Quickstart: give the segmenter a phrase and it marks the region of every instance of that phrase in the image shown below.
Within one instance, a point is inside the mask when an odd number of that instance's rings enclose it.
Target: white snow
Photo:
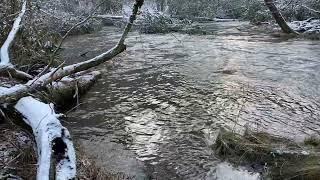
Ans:
[[[33,133],[35,137],[38,148],[38,166],[37,179],[45,180],[49,180],[50,162],[51,157],[52,153],[52,141],[57,138],[61,138],[67,147],[65,154],[65,158],[61,160],[58,164],[56,168],[56,179],[59,180],[71,179],[75,177],[76,173],[76,162],[75,153],[71,139],[70,135],[67,129],[63,127],[57,118],[59,115],[54,112],[53,104],[45,104],[29,96],[20,99],[15,107],[25,118],[24,120],[27,124],[31,126]]]
[[[246,170],[242,169],[238,169],[233,167],[228,163],[224,163],[226,162],[216,165],[218,166],[215,169],[215,178],[213,179],[222,180],[259,180],[260,178],[260,174],[258,173],[251,173]]]
[[[320,20],[318,19],[306,19],[308,20],[300,21],[294,21],[288,24],[294,29],[294,30],[298,32],[309,33],[320,33]]]
[[[12,87],[9,88],[3,87],[0,86],[0,96],[5,96],[11,94],[15,92],[17,92],[22,89],[26,87],[25,85],[19,84],[17,85],[16,85]]]
[[[20,27],[20,24],[24,15],[26,11],[26,7],[27,3],[26,0],[25,0],[22,6],[22,9],[19,15],[14,22],[13,26],[6,40],[2,46],[0,52],[0,66],[4,66],[9,65],[10,67],[10,60],[8,50],[9,52],[9,48],[11,45]]]

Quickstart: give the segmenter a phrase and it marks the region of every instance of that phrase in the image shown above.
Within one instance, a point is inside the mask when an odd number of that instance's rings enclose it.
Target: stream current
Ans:
[[[100,67],[103,74],[101,79],[96,84],[81,100],[81,105],[73,112],[69,114],[68,125],[74,138],[81,143],[86,152],[102,166],[111,171],[124,173],[137,179],[257,179],[258,175],[234,168],[219,159],[215,154],[212,146],[221,127],[241,132],[247,127],[300,141],[310,135],[320,135],[320,108],[319,104],[320,90],[320,42],[300,39],[284,39],[259,32],[240,30],[239,27],[249,26],[247,22],[222,22],[217,23],[200,24],[200,28],[213,32],[209,35],[191,35],[179,33],[159,34],[143,34],[132,32],[127,40],[127,50],[116,58]],[[64,44],[62,56],[69,63],[75,63],[95,56],[114,45],[121,34],[121,29],[114,27],[104,27],[101,31],[90,34],[70,37]],[[86,57],[78,56],[86,52]]]

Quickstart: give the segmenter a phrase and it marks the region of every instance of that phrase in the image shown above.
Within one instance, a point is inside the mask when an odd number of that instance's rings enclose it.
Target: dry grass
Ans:
[[[80,145],[76,145],[77,165],[77,179],[82,180],[116,180],[133,179],[122,173],[111,173],[107,171],[107,170],[103,168],[98,166],[95,162],[88,157],[82,149]]]
[[[304,179],[317,180],[320,175],[320,160],[319,149],[309,149],[301,144],[298,144],[290,140],[278,137],[271,136],[270,134],[264,133],[252,133],[254,132],[247,133],[243,136],[222,130],[217,139],[215,147],[220,157],[237,165],[248,167],[252,170],[261,172],[266,177],[270,177],[273,179]],[[302,153],[307,149],[309,154]]]
[[[18,176],[24,179],[34,179],[36,174],[36,155],[34,149],[34,144],[32,138],[28,133],[16,127],[13,127],[6,124],[1,124],[0,127],[0,146],[2,147],[0,150],[0,154],[5,156],[1,156],[0,161],[0,176],[7,174],[13,174]]]

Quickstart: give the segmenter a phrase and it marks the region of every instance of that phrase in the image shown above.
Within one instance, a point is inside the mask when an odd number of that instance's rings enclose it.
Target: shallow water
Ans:
[[[103,166],[116,172],[123,172],[138,179],[148,178],[169,179],[219,179],[219,172],[227,171],[230,166],[225,164],[215,156],[212,147],[219,128],[223,127],[241,132],[247,127],[302,141],[308,135],[319,135],[320,129],[319,112],[320,58],[320,42],[297,39],[282,39],[251,31],[239,31],[238,28],[248,24],[243,22],[226,22],[221,23],[202,24],[201,27],[211,31],[213,35],[159,34],[145,35],[134,31],[127,40],[128,50],[102,67],[103,76],[87,95],[81,101],[81,105],[69,115],[69,126],[75,138],[81,142],[86,150]],[[90,58],[111,47],[120,35],[121,31],[114,27],[105,27],[100,31],[93,34],[71,37],[64,45],[63,56],[69,64]],[[251,175],[245,171],[230,168],[235,174],[228,179],[257,178],[257,174]],[[78,56],[87,51],[86,57]]]

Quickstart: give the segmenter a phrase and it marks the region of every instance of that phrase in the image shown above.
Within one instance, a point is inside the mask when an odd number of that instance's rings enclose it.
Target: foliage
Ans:
[[[170,31],[170,27],[173,23],[172,19],[169,17],[165,15],[159,14],[161,13],[152,14],[148,12],[143,14],[143,20],[142,25],[140,29],[141,32],[146,33],[166,33]]]
[[[142,22],[140,28],[140,32],[145,33],[151,34],[154,33],[164,33],[181,31],[184,27],[190,23],[188,20],[179,20],[175,18],[171,18],[170,16],[160,13],[155,13],[145,12],[142,16]]]
[[[267,21],[272,19],[269,12],[265,6],[264,0],[195,0],[168,0],[169,10],[170,14],[187,17],[198,16],[212,17],[227,18],[233,18],[249,20],[254,22],[258,22]],[[280,1],[275,1],[280,9],[287,20],[302,20],[306,19],[310,17],[320,17],[319,13],[312,12],[303,6],[305,6],[320,10],[320,0],[278,0]],[[164,0],[157,2],[159,4]]]
[[[98,1],[76,0],[72,1],[56,0],[47,0],[43,1],[37,0],[32,0],[28,2],[27,11],[22,22],[22,26],[18,35],[13,44],[13,46],[10,51],[12,62],[21,69],[29,73],[48,63],[52,51],[57,43],[63,35],[66,32],[75,24],[85,19],[97,5]],[[21,9],[22,1],[20,0],[5,0],[1,3],[0,10],[0,44],[3,44],[12,27],[13,21]],[[73,30],[72,34],[87,33],[94,30],[100,26],[100,22],[96,20],[92,20]],[[100,7],[99,11],[104,11],[102,10],[108,6],[101,7]],[[97,2],[95,3],[90,3],[91,2]]]

